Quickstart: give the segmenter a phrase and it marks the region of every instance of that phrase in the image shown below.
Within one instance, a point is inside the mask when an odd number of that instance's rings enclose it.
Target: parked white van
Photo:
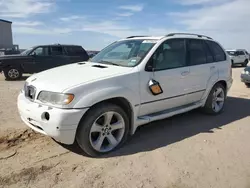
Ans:
[[[249,57],[250,59],[248,52],[245,50],[226,50],[226,51],[230,57],[231,59],[232,67],[236,65],[240,65],[244,67],[246,67],[249,61]]]

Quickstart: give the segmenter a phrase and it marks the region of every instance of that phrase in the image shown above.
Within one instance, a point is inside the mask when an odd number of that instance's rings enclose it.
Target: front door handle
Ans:
[[[211,70],[215,69],[215,66],[211,66],[210,68]]]
[[[180,74],[183,76],[187,76],[189,73],[189,71],[184,71]]]

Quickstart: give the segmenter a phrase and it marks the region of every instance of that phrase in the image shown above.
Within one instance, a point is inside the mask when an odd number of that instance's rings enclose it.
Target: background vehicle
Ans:
[[[24,89],[18,97],[18,107],[21,118],[31,128],[43,134],[48,135],[65,144],[73,144],[75,140],[88,155],[95,156],[109,152],[121,146],[130,135],[134,134],[138,126],[154,121],[166,118],[198,108],[202,108],[206,113],[217,115],[223,111],[228,91],[232,84],[232,77],[231,60],[219,43],[208,37],[202,35],[192,34],[173,33],[165,36],[157,37],[132,36],[115,42],[105,48],[89,61],[60,67],[36,74],[27,79]],[[54,76],[60,74],[65,75],[59,78]]]
[[[244,84],[245,83],[246,86],[249,87],[250,87],[250,67],[247,67],[242,71],[241,76],[241,80]]]
[[[89,58],[92,58],[100,52],[98,51],[89,51],[87,52],[89,56]]]
[[[5,76],[7,80],[15,80],[21,77],[23,73],[35,73],[43,71],[52,68],[76,62],[85,61],[89,59],[89,57],[85,50],[81,46],[75,45],[65,45],[55,44],[53,45],[41,45],[33,47],[22,52],[21,54],[13,55],[0,56],[0,72],[3,71]]]
[[[231,59],[232,66],[240,64],[241,65],[245,67],[245,65],[246,67],[249,61],[249,55],[247,51],[245,50],[227,50],[227,52]]]

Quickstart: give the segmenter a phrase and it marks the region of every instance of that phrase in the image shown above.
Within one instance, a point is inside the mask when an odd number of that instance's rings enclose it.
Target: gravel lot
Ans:
[[[49,138],[33,132],[22,123],[17,112],[16,101],[18,93],[25,81],[6,82],[0,73],[0,182],[0,187],[33,187],[47,187],[89,188],[100,187],[131,188],[147,188],[151,187],[164,188],[209,188],[250,188],[250,118],[250,88],[246,88],[244,84],[240,82],[240,73],[243,68],[233,68],[234,82],[230,92],[224,113],[216,117],[205,115],[196,110],[182,115],[143,126],[135,134],[120,150],[98,159],[94,159],[83,156],[77,147],[67,147],[59,145]]]

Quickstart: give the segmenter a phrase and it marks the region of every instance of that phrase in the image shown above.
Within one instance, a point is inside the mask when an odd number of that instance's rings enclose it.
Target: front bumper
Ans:
[[[74,143],[77,127],[81,119],[84,114],[88,109],[62,109],[50,107],[33,102],[26,98],[22,92],[18,95],[18,103],[17,101],[18,109],[19,113],[24,123],[34,130],[45,135],[47,135],[53,138],[59,142],[70,145]],[[44,117],[44,112],[48,112],[50,117],[48,121]]]
[[[241,81],[245,83],[250,83],[250,75],[248,74],[241,74]]]

